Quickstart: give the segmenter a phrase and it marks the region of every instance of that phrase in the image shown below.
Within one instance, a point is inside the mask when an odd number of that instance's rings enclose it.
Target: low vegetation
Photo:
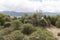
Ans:
[[[22,16],[19,18],[16,17],[12,18],[8,15],[0,14],[0,40],[58,40],[52,35],[54,34],[49,31],[45,29],[47,28],[45,27],[51,27],[52,24],[54,27],[60,28],[60,16],[45,16],[47,15],[42,16],[42,14],[36,14],[30,15],[26,14]],[[60,33],[57,34],[60,35]]]

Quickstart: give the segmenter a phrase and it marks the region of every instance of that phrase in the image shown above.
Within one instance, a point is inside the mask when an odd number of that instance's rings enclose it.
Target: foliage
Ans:
[[[11,26],[11,22],[5,22],[4,27],[10,27]]]
[[[23,24],[28,23],[28,18],[29,18],[28,14],[25,14],[25,15],[20,18],[22,19],[20,19]]]
[[[3,28],[5,29],[0,30],[0,36],[3,36],[11,33],[14,29],[7,28]]]
[[[46,28],[47,27],[52,25],[57,27],[60,28],[60,16],[48,16],[35,13],[32,15],[24,14],[24,15],[18,18],[19,17],[14,17],[12,18],[8,15],[0,14],[0,40],[56,40],[51,32],[47,31]],[[60,35],[60,33],[57,34]]]
[[[22,24],[19,20],[15,20],[11,23],[11,27],[14,27],[16,31],[17,28],[18,30],[19,28]]]
[[[36,30],[33,26],[32,24],[23,24],[22,27],[22,33],[28,35],[35,31]]]
[[[0,30],[4,28],[4,26],[0,26]]]
[[[57,16],[48,16],[47,19],[49,20],[51,24],[55,26],[55,24],[57,20]]]
[[[38,30],[31,35],[29,39],[32,40],[56,40],[53,36],[53,34],[48,31],[44,29],[40,29]]]
[[[43,27],[48,25],[48,23],[45,19],[41,19],[40,22],[40,26],[44,26]]]
[[[17,17],[14,17],[13,20],[17,20]]]
[[[38,26],[40,22],[40,18],[41,18],[40,14],[34,14],[30,17],[32,18],[30,19],[32,24],[36,26]]]
[[[60,17],[56,22],[56,27],[60,28]]]
[[[20,31],[17,30],[8,35],[2,37],[1,39],[8,40],[23,40],[24,36]]]

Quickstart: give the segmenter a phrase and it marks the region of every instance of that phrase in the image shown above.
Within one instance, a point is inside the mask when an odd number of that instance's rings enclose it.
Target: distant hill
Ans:
[[[60,15],[60,12],[44,12],[41,14],[46,15],[55,16],[56,15]]]
[[[9,11],[0,11],[0,13],[1,13],[12,16],[22,16],[26,13],[25,12],[21,12]],[[60,13],[56,13],[52,12],[54,13],[50,12],[44,12],[41,14],[46,15],[52,15],[50,16],[56,15],[60,15]],[[30,15],[34,13],[32,12],[26,12]]]
[[[24,15],[24,12],[20,12],[8,11],[4,11],[0,12],[1,13],[6,14],[12,16],[20,16]]]
[[[21,12],[9,11],[0,11],[0,13],[1,13],[12,16],[23,16],[26,12]],[[27,12],[30,16],[32,13],[33,12],[31,12]]]

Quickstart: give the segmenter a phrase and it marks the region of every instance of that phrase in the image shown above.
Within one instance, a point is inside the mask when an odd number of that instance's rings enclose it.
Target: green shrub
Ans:
[[[35,27],[34,28],[32,24],[24,24],[23,23],[21,32],[24,34],[28,35],[35,31],[36,30]]]
[[[39,26],[40,24],[39,25],[41,16],[40,14],[36,14],[34,13],[31,17],[30,19],[32,24],[35,26]]]
[[[11,22],[5,22],[5,25],[4,23],[5,28],[8,27],[12,26],[11,25]]]
[[[11,27],[15,28],[15,30],[18,30],[19,28],[22,24],[19,20],[15,20],[11,23]]]
[[[43,27],[48,25],[47,21],[45,19],[41,19],[40,22],[40,26],[44,26]]]
[[[10,22],[11,20],[11,19],[8,15],[0,14],[0,22],[2,26],[3,26],[5,22]]]
[[[8,35],[4,36],[3,35],[4,40],[23,40],[24,36],[19,30],[17,30]]]
[[[51,23],[49,19],[46,19],[46,20],[48,24],[48,26],[51,26]]]
[[[1,29],[0,32],[0,36],[8,35],[9,34],[13,31],[15,30],[11,28],[3,28],[5,29]]]
[[[53,34],[48,31],[44,29],[40,29],[38,30],[32,34],[29,38],[29,40],[56,40],[53,36]]]
[[[17,20],[17,17],[14,17],[13,20]]]
[[[20,21],[24,24],[30,22],[28,21],[29,19],[28,20],[29,16],[28,14],[24,14],[21,18]]]
[[[7,15],[8,16],[4,16],[6,17],[4,18],[6,22],[11,22],[12,19]]]
[[[47,18],[50,22],[51,24],[55,26],[55,24],[57,20],[57,16],[47,16]]]
[[[60,28],[60,20],[59,18],[56,22],[56,27],[59,28]]]
[[[1,36],[0,35],[0,40],[4,40],[5,39]]]
[[[4,27],[5,26],[0,26],[0,30],[2,30]]]

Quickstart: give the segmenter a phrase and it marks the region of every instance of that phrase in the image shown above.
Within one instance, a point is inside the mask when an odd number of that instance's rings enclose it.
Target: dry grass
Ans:
[[[58,36],[58,33],[60,33],[60,28],[52,27],[46,29],[50,31],[54,34],[54,38],[55,37],[59,40],[60,40],[60,36]]]

